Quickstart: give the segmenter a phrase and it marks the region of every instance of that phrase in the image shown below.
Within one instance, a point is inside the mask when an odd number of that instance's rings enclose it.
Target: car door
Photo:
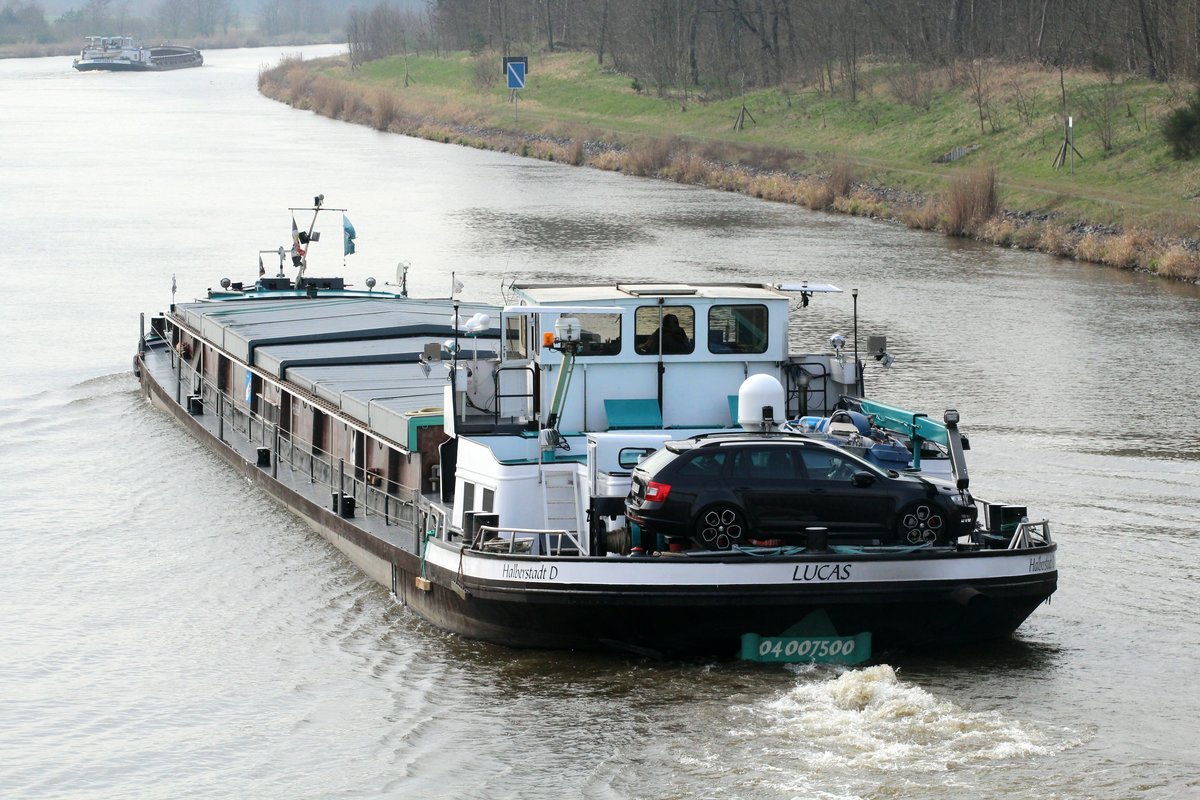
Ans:
[[[887,534],[887,528],[895,503],[895,499],[886,479],[873,472],[874,480],[867,485],[857,485],[853,478],[855,474],[866,471],[858,462],[835,450],[823,447],[809,446],[801,449],[805,469],[808,502],[820,525],[829,529],[831,533],[843,532],[882,538]]]
[[[800,532],[810,525],[818,524],[816,513],[807,502],[803,479],[803,465],[799,458],[798,448],[784,443],[739,447],[735,453],[731,475],[734,491],[742,497],[753,527],[776,533]]]

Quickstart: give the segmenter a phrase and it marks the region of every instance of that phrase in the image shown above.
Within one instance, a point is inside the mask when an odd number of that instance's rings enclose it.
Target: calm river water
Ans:
[[[291,109],[256,94],[256,73],[283,50],[211,51],[205,68],[147,75],[75,74],[66,58],[0,62],[0,469],[0,796],[18,798],[305,798],[410,796],[470,798],[1200,798],[1200,712],[1195,655],[1200,639],[1200,380],[1200,289],[736,196],[386,135]],[[392,281],[397,261],[411,261],[413,293],[446,293],[454,269],[471,295],[496,301],[506,280],[577,277],[781,281],[805,278],[859,288],[860,335],[886,333],[896,366],[866,376],[876,395],[932,412],[956,405],[972,438],[973,488],[1052,518],[1060,546],[1060,591],[1006,644],[962,652],[909,655],[863,669],[755,667],[736,663],[664,663],[496,648],[447,636],[414,618],[301,523],[242,481],[139,394],[129,370],[140,312],[165,308],[174,274],[182,301],[227,277],[253,280],[259,251],[289,242],[288,206],[305,206],[318,191],[348,212],[359,234],[346,274]],[[832,332],[852,333],[849,294],[814,300],[794,334],[820,346]],[[335,229],[314,251],[314,273],[342,270]]]

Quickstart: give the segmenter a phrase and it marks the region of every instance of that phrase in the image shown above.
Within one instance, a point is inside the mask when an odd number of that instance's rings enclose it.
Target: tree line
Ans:
[[[671,86],[731,90],[744,86],[770,86],[795,81],[854,95],[863,62],[873,59],[944,66],[974,59],[1040,63],[1143,75],[1155,81],[1200,76],[1200,0],[830,0],[432,0],[431,17],[436,31],[450,49],[493,49],[506,54],[529,47],[588,49],[601,65],[632,74],[662,91]]]
[[[265,38],[294,33],[325,36],[334,31],[340,34],[345,22],[345,5],[337,0],[259,0],[251,7],[238,0],[157,0],[144,4],[139,14],[124,0],[88,0],[51,18],[38,0],[6,0],[0,11],[0,44],[41,44],[75,41],[86,35],[129,35],[138,38],[159,37],[169,39],[223,35],[235,29],[252,28]]]

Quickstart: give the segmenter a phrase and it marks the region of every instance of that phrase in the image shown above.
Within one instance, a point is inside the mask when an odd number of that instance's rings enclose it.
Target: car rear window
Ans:
[[[718,477],[722,474],[729,450],[724,449],[708,448],[698,453],[685,463],[680,465],[676,473],[676,477],[692,477],[697,478]]]
[[[679,454],[664,447],[658,450],[648,457],[638,465],[638,469],[651,476],[656,474],[663,468],[677,458]]]

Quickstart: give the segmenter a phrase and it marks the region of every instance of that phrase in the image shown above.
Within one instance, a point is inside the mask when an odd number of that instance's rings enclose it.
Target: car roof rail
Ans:
[[[780,430],[762,431],[728,430],[703,433],[690,436],[689,440],[699,441],[713,439],[743,439],[747,440],[768,438],[812,440],[812,437],[805,433],[797,431]]]

